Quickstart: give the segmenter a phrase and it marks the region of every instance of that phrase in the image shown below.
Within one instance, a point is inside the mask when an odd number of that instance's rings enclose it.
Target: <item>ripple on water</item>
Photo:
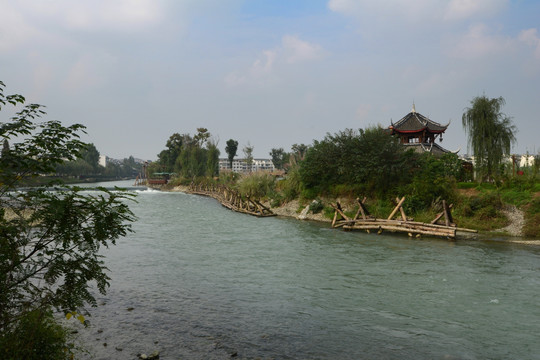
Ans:
[[[326,225],[278,218],[258,219],[227,211],[212,199],[183,194],[142,192],[132,207],[139,219],[133,228],[137,231],[104,252],[112,281],[108,295],[97,300],[105,304],[93,310],[90,328],[79,333],[97,359],[133,359],[138,354],[160,350],[163,358],[224,359],[237,352],[238,358],[315,359],[416,359],[539,358],[540,348],[533,335],[540,333],[540,311],[536,303],[540,274],[540,253],[533,251],[512,251],[505,245],[473,242],[453,243],[431,239],[416,240],[390,235],[378,236],[329,230]]]

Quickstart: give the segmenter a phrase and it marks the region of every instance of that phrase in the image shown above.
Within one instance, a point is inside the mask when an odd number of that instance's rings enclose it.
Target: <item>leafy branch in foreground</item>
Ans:
[[[7,123],[0,123],[0,139],[3,143],[0,159],[0,345],[22,333],[21,326],[28,326],[28,319],[36,318],[36,325],[40,325],[51,309],[61,310],[67,313],[83,313],[86,305],[96,305],[92,287],[95,283],[98,291],[104,294],[109,284],[109,279],[100,251],[131,231],[131,224],[135,219],[127,204],[127,200],[133,200],[134,195],[118,189],[111,191],[100,187],[92,191],[76,187],[63,186],[58,182],[50,182],[42,186],[28,189],[21,188],[24,178],[41,176],[53,172],[58,164],[78,158],[87,145],[79,140],[78,133],[84,131],[84,126],[77,124],[66,127],[57,121],[33,122],[45,114],[40,105],[32,104],[24,106],[25,99],[19,95],[4,95],[4,84],[0,81],[0,111],[7,105],[23,106]],[[38,344],[30,340],[29,344]]]

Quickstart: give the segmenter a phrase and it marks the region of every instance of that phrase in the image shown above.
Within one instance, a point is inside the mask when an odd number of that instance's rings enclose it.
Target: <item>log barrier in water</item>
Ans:
[[[448,205],[443,199],[443,211],[437,215],[435,219],[429,223],[417,222],[412,219],[407,217],[402,206],[405,200],[405,197],[395,199],[397,204],[387,219],[375,218],[370,215],[365,205],[366,197],[361,201],[357,199],[359,209],[353,218],[348,217],[343,210],[339,202],[330,205],[335,209],[334,217],[332,223],[333,228],[342,228],[346,230],[364,230],[368,232],[375,231],[379,234],[384,231],[399,232],[407,233],[411,237],[415,236],[419,237],[423,235],[443,237],[448,239],[455,240],[457,232],[474,233],[478,231],[469,229],[457,227],[451,214],[452,204]],[[444,216],[444,225],[438,223]],[[394,219],[397,213],[399,219]]]

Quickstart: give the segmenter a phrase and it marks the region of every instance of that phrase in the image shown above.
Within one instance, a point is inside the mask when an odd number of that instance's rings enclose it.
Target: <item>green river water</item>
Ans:
[[[160,351],[160,359],[311,359],[540,359],[540,248],[494,241],[450,241],[435,239],[410,239],[405,236],[355,233],[329,229],[329,225],[281,218],[256,218],[228,211],[212,199],[180,193],[134,190],[138,192],[137,202],[130,206],[138,218],[133,233],[118,241],[117,245],[103,251],[112,281],[107,295],[98,297],[99,308],[92,309],[90,328],[78,330],[80,341],[94,359],[136,359],[138,354]]]

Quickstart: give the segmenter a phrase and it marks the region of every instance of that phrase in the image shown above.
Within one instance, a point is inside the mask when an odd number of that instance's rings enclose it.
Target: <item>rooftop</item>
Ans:
[[[392,123],[388,128],[394,133],[413,133],[422,131],[426,130],[432,133],[443,133],[447,128],[449,124],[443,125],[433,121],[428,118],[417,112],[416,112],[414,104],[413,105],[412,111],[406,115],[396,123]]]

